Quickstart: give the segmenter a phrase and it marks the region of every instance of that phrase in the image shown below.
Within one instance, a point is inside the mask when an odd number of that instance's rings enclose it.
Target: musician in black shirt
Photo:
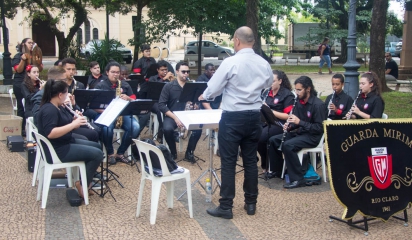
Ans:
[[[197,78],[196,82],[206,82],[206,83],[211,79],[215,72],[215,66],[211,63],[207,63],[205,66],[205,72]],[[218,96],[211,102],[204,102],[202,103],[202,107],[205,109],[218,109],[220,106],[222,99],[222,94]]]
[[[344,119],[347,113],[350,109],[353,103],[353,99],[343,91],[344,83],[344,78],[342,74],[335,74],[332,78],[332,86],[334,93],[328,96],[325,101],[325,106],[327,114],[327,118],[334,120],[340,120]],[[332,98],[332,103],[331,101]]]
[[[183,129],[184,126],[179,119],[172,111],[181,111],[185,110],[186,102],[180,102],[178,101],[183,90],[183,86],[186,84],[187,78],[190,72],[187,62],[179,62],[176,66],[177,80],[171,82],[166,84],[163,88],[160,96],[159,103],[159,109],[165,116],[163,123],[163,130],[165,138],[171,152],[173,159],[177,159],[177,154],[176,145],[174,137],[174,130],[178,127]],[[197,143],[201,135],[202,130],[193,130],[187,148],[185,156],[186,159],[193,163],[195,161],[193,152],[194,152]]]
[[[91,73],[89,76],[87,84],[87,89],[94,89],[97,84],[102,81],[108,78],[107,77],[107,76],[102,75],[101,72],[100,67],[98,62],[94,61],[92,61],[91,63],[90,61],[89,68]]]
[[[71,58],[66,58],[62,60],[62,66],[64,70],[65,68],[66,74],[66,81],[69,86],[68,93],[71,94],[69,97],[72,101],[72,97],[74,90],[79,89],[85,89],[85,88],[84,84],[74,79],[74,76],[76,72],[76,63],[75,59]]]
[[[156,73],[150,70],[156,65],[156,60],[152,57],[151,56],[151,52],[150,45],[144,44],[140,47],[142,53],[144,55],[133,64],[133,72],[138,75],[142,75],[146,81],[146,82],[140,84],[140,90],[138,94],[137,98],[141,99],[145,99],[147,95],[147,82],[151,76],[156,75]]]
[[[280,134],[283,132],[282,126],[278,125],[280,124],[284,124],[288,116],[293,104],[295,96],[291,91],[291,85],[289,80],[286,74],[282,71],[277,70],[273,70],[274,79],[271,87],[262,92],[262,96],[261,96],[264,103],[266,105],[271,109],[275,117],[279,120],[279,124],[269,126],[265,124],[262,130],[262,133],[259,139],[258,145],[257,149],[259,153],[261,161],[261,166],[264,172],[266,172],[267,166],[266,167],[267,151],[267,141],[269,137]]]
[[[290,183],[284,184],[283,188],[293,188],[305,186],[304,175],[306,171],[300,162],[297,152],[304,148],[312,148],[317,146],[323,134],[323,127],[322,123],[326,119],[324,107],[324,103],[317,97],[317,93],[310,78],[306,76],[302,76],[295,80],[295,90],[298,97],[297,102],[295,99],[294,107],[284,126],[289,132],[285,134],[285,138],[283,138],[284,133],[272,137],[269,139],[270,143],[270,167],[274,166],[274,170],[276,173],[271,176],[280,176],[284,160],[282,154],[283,153],[286,163],[290,180]],[[281,144],[281,151],[277,150]],[[284,140],[283,145],[282,140]]]
[[[360,119],[381,118],[384,110],[384,102],[381,96],[380,91],[380,82],[377,75],[373,72],[368,72],[361,75],[359,82],[360,94],[355,103],[352,107],[352,112],[351,116],[350,113],[346,114],[347,119],[350,116],[351,119]]]

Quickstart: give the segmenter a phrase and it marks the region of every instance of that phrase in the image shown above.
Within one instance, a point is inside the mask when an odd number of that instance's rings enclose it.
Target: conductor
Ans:
[[[254,44],[254,36],[252,30],[248,27],[244,26],[237,29],[233,38],[236,55],[225,59],[208,83],[208,87],[199,98],[199,100],[211,100],[215,97],[223,93],[223,95],[221,107],[223,111],[219,125],[219,133],[218,138],[221,160],[221,173],[222,179],[220,193],[220,206],[214,209],[208,209],[207,213],[215,217],[219,217],[229,219],[233,219],[232,207],[235,194],[235,180],[236,164],[239,145],[241,150],[244,167],[244,181],[243,185],[245,201],[244,207],[248,215],[255,215],[258,192],[258,172],[256,160],[257,144],[262,131],[260,116],[260,109],[262,105],[262,101],[260,97],[261,90],[270,86],[273,81],[273,76],[271,68],[267,61],[255,53],[252,48]]]

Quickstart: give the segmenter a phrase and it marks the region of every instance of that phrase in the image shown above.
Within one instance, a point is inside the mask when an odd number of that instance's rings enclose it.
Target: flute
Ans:
[[[68,106],[65,104],[63,104],[64,107],[69,110],[69,112],[73,114],[75,117],[80,118],[84,116],[81,116],[74,111]],[[87,127],[90,129],[94,129],[93,125],[92,127],[91,124],[88,122],[86,122]]]
[[[285,138],[288,131],[287,128],[284,128],[282,138],[281,143],[278,149],[280,151],[281,151],[283,143],[284,143]],[[290,117],[293,113],[293,111],[297,102],[298,98],[298,95],[296,95],[294,102],[294,103],[290,112],[289,115]]]
[[[349,112],[348,112],[349,114],[347,118],[346,119],[346,120],[350,120],[351,118],[352,112],[353,114],[353,109],[352,109],[355,105],[356,107],[356,102],[361,93],[361,90],[359,90],[358,94],[351,107]]]
[[[335,93],[335,89],[332,94],[331,98],[328,104],[329,111],[328,112],[328,117],[330,115],[331,111],[331,109],[329,107],[332,102],[333,104],[333,100]]]
[[[45,83],[45,81],[40,79],[37,77],[36,78],[40,83],[41,85]]]

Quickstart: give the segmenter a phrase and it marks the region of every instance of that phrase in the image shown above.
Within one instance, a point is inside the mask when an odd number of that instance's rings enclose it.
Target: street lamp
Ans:
[[[350,96],[355,99],[359,91],[359,74],[358,70],[360,65],[356,60],[356,39],[357,41],[356,32],[356,6],[357,0],[350,0],[349,6],[348,33],[347,42],[348,40],[347,49],[347,62],[343,66],[346,70],[344,74],[345,76],[345,86],[344,91]]]
[[[1,25],[3,32],[3,44],[4,48],[3,59],[3,77],[4,75],[3,85],[12,85],[12,79],[11,60],[10,55],[11,55],[8,49],[9,40],[8,29],[6,26],[4,12],[4,0],[0,0],[1,16]]]

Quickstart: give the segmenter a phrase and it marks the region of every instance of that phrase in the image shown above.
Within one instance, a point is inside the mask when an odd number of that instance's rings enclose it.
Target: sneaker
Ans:
[[[118,162],[127,163],[127,164],[131,162],[132,161],[123,155],[119,155],[121,156],[116,157],[116,161]]]
[[[117,163],[116,159],[114,155],[110,156],[108,158],[108,163],[111,165],[115,165]]]

